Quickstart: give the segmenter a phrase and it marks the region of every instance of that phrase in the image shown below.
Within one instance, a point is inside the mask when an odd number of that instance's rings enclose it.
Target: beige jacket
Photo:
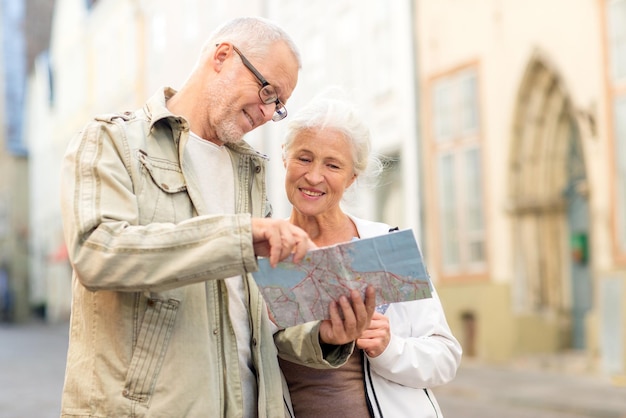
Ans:
[[[235,337],[228,313],[228,294],[222,278],[244,275],[248,292],[253,360],[258,373],[258,417],[282,417],[285,411],[277,353],[265,304],[250,274],[257,266],[252,244],[251,217],[270,216],[264,180],[266,158],[244,143],[230,147],[236,178],[236,215],[207,216],[196,183],[198,173],[192,172],[183,152],[188,136],[188,122],[166,110],[165,100],[176,92],[167,88],[150,99],[142,109],[124,114],[98,117],[70,142],[63,164],[62,209],[65,237],[73,270],[73,301],[66,375],[62,404],[62,417],[241,417],[242,395]],[[335,367],[346,361],[353,345],[337,347],[324,358],[318,339],[318,322],[303,328],[297,342],[284,343],[279,349],[315,367]]]

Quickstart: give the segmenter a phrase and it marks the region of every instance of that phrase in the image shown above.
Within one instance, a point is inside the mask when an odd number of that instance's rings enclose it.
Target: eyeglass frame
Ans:
[[[258,92],[259,97],[264,104],[275,103],[275,109],[272,117],[272,121],[277,122],[286,118],[288,113],[286,107],[279,99],[275,89],[260,73],[243,54],[238,48],[233,45],[231,45],[233,49],[240,57],[243,64],[257,79],[261,83],[261,87]],[[264,100],[262,96],[262,91],[268,87],[268,86],[274,89],[274,93],[276,98],[269,101]]]

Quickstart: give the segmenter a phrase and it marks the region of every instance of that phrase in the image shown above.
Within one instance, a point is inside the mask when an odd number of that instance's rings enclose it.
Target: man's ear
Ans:
[[[215,72],[220,72],[226,59],[233,53],[232,45],[225,43],[217,44],[210,61],[213,68]]]

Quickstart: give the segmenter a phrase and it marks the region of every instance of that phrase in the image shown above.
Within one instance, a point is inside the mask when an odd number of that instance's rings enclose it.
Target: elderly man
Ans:
[[[295,87],[300,66],[299,52],[288,35],[275,24],[260,18],[238,18],[223,25],[211,35],[187,81],[178,92],[165,87],[137,111],[95,117],[69,144],[63,166],[62,206],[65,236],[73,269],[73,299],[67,367],[61,416],[102,417],[278,417],[285,413],[276,348],[265,304],[249,272],[257,269],[256,256],[268,256],[273,265],[293,252],[296,262],[314,245],[304,231],[284,220],[271,220],[265,185],[265,158],[242,140],[243,135],[270,120],[279,121],[287,115],[285,104]],[[335,367],[344,363],[354,347],[354,341],[367,326],[374,310],[371,291],[364,300],[359,294],[339,302],[330,321],[310,323],[296,339],[279,344],[278,349],[314,367]]]

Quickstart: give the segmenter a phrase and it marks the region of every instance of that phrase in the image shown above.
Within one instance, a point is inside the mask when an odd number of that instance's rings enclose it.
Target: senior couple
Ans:
[[[271,120],[277,122],[287,117],[286,103],[296,85],[301,62],[297,47],[281,27],[265,19],[247,16],[226,22],[210,35],[188,79],[180,89],[163,88],[136,111],[94,117],[69,143],[63,166],[62,208],[65,237],[73,270],[72,318],[61,417],[439,417],[443,416],[430,389],[452,380],[460,363],[461,348],[449,328],[436,291],[430,299],[391,304],[384,314],[375,312],[374,289],[340,298],[329,306],[330,319],[278,330],[271,321],[264,301],[250,273],[257,269],[257,256],[268,257],[273,266],[292,253],[297,263],[312,248],[388,233],[390,226],[357,218],[343,211],[340,204],[345,191],[377,161],[370,154],[369,130],[348,101],[329,95],[315,99],[289,119],[283,150],[286,192],[293,209],[289,220],[272,219],[265,184],[265,157],[242,140],[245,134]]]

